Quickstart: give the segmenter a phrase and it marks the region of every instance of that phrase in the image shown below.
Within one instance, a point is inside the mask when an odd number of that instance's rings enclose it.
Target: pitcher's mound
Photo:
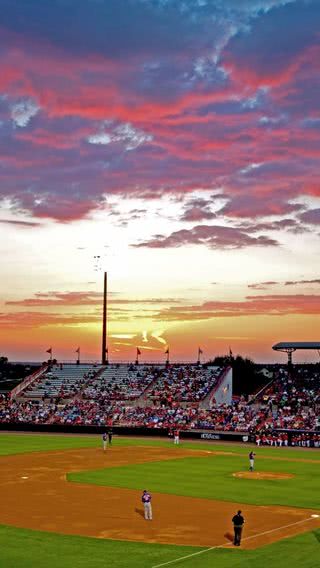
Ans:
[[[238,472],[231,474],[235,477],[250,479],[262,479],[260,480],[267,479],[290,479],[294,477],[294,475],[292,474],[287,473],[269,472],[256,472],[244,471],[242,472]]]

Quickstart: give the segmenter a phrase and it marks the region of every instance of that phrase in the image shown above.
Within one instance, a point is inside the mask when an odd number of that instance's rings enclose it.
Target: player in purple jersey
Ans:
[[[141,499],[144,506],[144,518],[147,520],[152,520],[152,508],[151,503],[152,497],[150,493],[146,490],[144,490]]]
[[[249,454],[250,471],[253,471],[254,469],[254,463],[255,455],[256,455],[252,450]]]

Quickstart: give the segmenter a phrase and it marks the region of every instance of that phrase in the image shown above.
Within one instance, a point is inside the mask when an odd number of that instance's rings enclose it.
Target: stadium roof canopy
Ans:
[[[301,349],[306,350],[320,350],[320,342],[282,342],[275,344],[272,348],[273,350],[280,351],[284,351],[291,350],[293,351]]]

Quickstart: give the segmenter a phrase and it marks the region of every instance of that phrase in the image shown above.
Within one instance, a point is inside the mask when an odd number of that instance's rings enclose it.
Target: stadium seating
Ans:
[[[112,365],[106,366],[80,365],[55,365],[23,391],[24,397],[16,400],[3,395],[0,399],[0,423],[23,422],[39,424],[84,425],[102,426],[110,424],[129,427],[164,428],[170,430],[174,428],[214,431],[256,433],[257,445],[270,445],[285,446],[288,441],[287,432],[296,432],[290,439],[294,445],[319,447],[317,429],[320,430],[320,377],[318,367],[297,366],[292,374],[286,367],[277,366],[274,381],[255,399],[249,403],[242,397],[231,404],[214,404],[210,409],[200,401],[211,400],[222,370],[217,367],[207,369],[188,365],[159,366],[135,365]]]
[[[39,424],[48,423],[51,416],[55,409],[55,405],[42,402],[28,400],[24,402],[7,399],[7,400],[0,402],[0,423],[26,423]]]
[[[262,407],[268,408],[268,415],[264,424],[264,430],[285,429],[296,430],[300,429],[313,430],[320,426],[320,418],[319,414],[320,400],[320,372],[317,366],[314,367],[297,365],[289,372],[287,367],[279,367],[275,381],[262,393],[260,401]]]
[[[85,386],[87,382],[97,374],[99,368],[92,365],[78,365],[67,364],[65,365],[52,365],[47,372],[43,374],[24,391],[19,395],[29,399],[40,399],[53,398],[68,399],[73,397],[78,394],[81,389]]]
[[[192,428],[203,429],[207,429],[219,431],[233,431],[252,432],[260,426],[263,422],[265,417],[265,413],[256,409],[252,406],[248,406],[244,401],[228,406],[224,405],[213,407],[211,410],[200,410],[192,424]]]
[[[101,400],[101,398],[106,401],[111,400],[133,400],[139,397],[143,392],[151,383],[154,379],[154,370],[150,367],[130,365],[111,365],[104,368],[101,374],[97,377],[91,378],[87,383],[83,393],[83,398],[90,400]]]
[[[165,404],[175,402],[198,402],[204,399],[209,392],[214,388],[221,373],[222,369],[218,367],[212,367],[206,368],[184,365],[178,365],[158,370],[158,378],[154,383],[151,391],[148,395],[148,398],[161,404]]]

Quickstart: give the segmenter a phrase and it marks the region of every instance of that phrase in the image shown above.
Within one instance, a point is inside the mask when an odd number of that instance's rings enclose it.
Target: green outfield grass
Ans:
[[[73,474],[68,476],[77,481],[141,489],[141,478],[151,490],[179,494],[231,500],[240,500],[247,503],[266,504],[276,503],[295,506],[320,508],[319,495],[320,452],[316,450],[308,452],[278,448],[257,448],[257,468],[264,471],[289,472],[295,474],[295,479],[279,481],[258,481],[233,478],[231,472],[245,470],[248,466],[248,447],[240,445],[207,444],[183,442],[184,448],[232,451],[234,455],[228,456],[209,455],[203,458],[185,458],[162,462],[111,468],[97,471]],[[129,542],[60,535],[15,528],[0,525],[0,568],[148,568],[202,550],[202,548]],[[291,568],[318,568],[320,552],[320,529],[252,551],[228,549],[216,549],[173,564],[172,568],[230,568],[286,568],[289,562]],[[0,434],[0,456],[38,451],[63,450],[82,448],[95,448],[101,452],[101,437],[45,435]],[[113,444],[123,447],[135,445],[148,447],[153,446],[171,447],[173,458],[179,455],[180,448],[172,448],[172,441],[145,439],[125,439],[116,437]],[[290,461],[261,459],[265,457],[282,457]],[[301,462],[296,459],[313,459],[319,463]]]
[[[42,451],[63,450],[82,448],[101,448],[101,436],[83,435],[28,434],[5,433],[0,435],[0,455],[8,455],[28,452]],[[259,456],[270,456],[293,459],[310,459],[320,461],[320,450],[303,451],[299,449],[285,448],[260,447],[255,449]],[[232,452],[239,455],[247,456],[252,446],[235,443],[230,443],[226,444],[205,442],[189,442],[183,440],[180,447],[192,449],[205,449],[217,451],[225,451]],[[117,446],[147,446],[172,447],[172,440],[168,439],[138,438],[114,436],[113,440],[113,444]]]
[[[295,461],[280,461],[269,459],[256,460],[256,467],[263,471],[289,473],[294,475],[293,479],[277,480],[252,480],[233,477],[232,472],[248,470],[248,461],[246,456],[233,455],[227,456],[210,455],[205,457],[194,457],[108,468],[68,474],[68,480],[72,481],[117,487],[122,487],[141,490],[141,483],[152,491],[186,496],[229,501],[239,501],[243,503],[266,505],[284,505],[309,508],[320,509],[320,493],[319,489],[320,463],[307,463]],[[173,456],[179,454],[179,447]]]
[[[0,434],[0,456],[41,451],[64,450],[80,448],[97,447],[97,438],[81,436],[73,436],[37,434]]]
[[[135,543],[120,541],[95,539],[91,538],[59,535],[50,533],[0,526],[0,568],[7,568],[151,568],[156,565],[189,555],[204,549],[193,547]],[[179,562],[173,563],[171,567],[190,568],[287,568],[289,562],[291,568],[318,568],[319,562],[320,530],[303,534],[257,550],[249,551],[238,549],[215,549]]]

